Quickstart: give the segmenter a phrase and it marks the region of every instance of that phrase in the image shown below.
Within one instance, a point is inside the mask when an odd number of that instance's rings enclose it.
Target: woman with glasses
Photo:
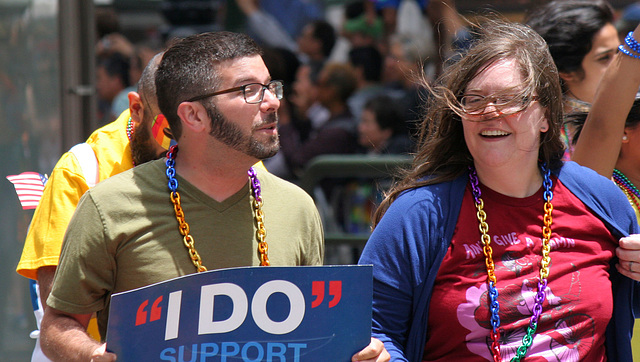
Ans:
[[[562,163],[564,147],[559,135],[562,121],[562,95],[558,73],[544,40],[528,26],[492,20],[479,25],[478,39],[461,60],[447,68],[439,82],[433,86],[412,169],[390,191],[374,216],[377,224],[362,254],[360,264],[374,264],[373,335],[383,341],[394,361],[520,360],[531,357],[549,361],[631,361],[630,335],[633,324],[633,307],[640,305],[632,296],[637,282],[627,277],[640,270],[639,238],[628,236],[639,231],[632,208],[612,182],[572,162]]]

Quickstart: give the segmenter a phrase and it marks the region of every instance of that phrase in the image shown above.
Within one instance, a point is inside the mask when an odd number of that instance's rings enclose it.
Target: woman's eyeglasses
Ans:
[[[491,113],[486,111],[486,108],[491,104],[499,114],[504,115],[514,114],[522,111],[527,108],[531,102],[538,100],[538,96],[526,96],[504,95],[492,95],[486,96],[473,94],[469,94],[461,97],[459,101],[461,107],[465,114],[476,116]]]

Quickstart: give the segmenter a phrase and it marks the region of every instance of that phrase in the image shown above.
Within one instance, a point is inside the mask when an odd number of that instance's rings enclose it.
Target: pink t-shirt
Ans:
[[[526,355],[526,361],[606,361],[604,343],[606,327],[611,317],[613,305],[611,285],[609,278],[609,263],[615,252],[617,242],[599,219],[557,179],[553,177],[551,260],[546,298],[533,342]],[[450,361],[491,360],[490,311],[488,307],[487,274],[471,187],[468,184],[451,245],[439,270],[431,298],[424,361]],[[532,196],[520,199],[504,196],[480,184],[488,224],[499,294],[502,360],[508,361],[515,355],[529,324],[539,279],[543,207],[542,188]]]

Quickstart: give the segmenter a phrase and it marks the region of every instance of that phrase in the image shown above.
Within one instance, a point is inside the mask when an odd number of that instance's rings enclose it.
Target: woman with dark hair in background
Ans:
[[[613,23],[613,10],[610,4],[603,0],[557,0],[548,3],[537,9],[529,15],[526,23],[543,37],[548,45],[551,55],[560,75],[563,92],[565,113],[576,111],[588,112],[599,82],[617,50],[619,43],[618,33]],[[565,161],[571,158],[572,148],[571,142],[573,131],[569,124],[565,124],[562,130],[562,136],[565,141],[566,152],[564,157]]]

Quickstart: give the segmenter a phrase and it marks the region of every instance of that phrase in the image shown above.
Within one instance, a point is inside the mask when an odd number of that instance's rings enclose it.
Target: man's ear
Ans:
[[[204,107],[201,103],[197,102],[183,102],[178,106],[177,113],[183,124],[183,126],[188,128],[195,132],[201,132],[206,129],[209,119],[206,111]]]
[[[140,95],[136,92],[129,92],[128,94],[130,115],[133,122],[134,126],[140,125],[142,122],[144,114],[144,107]]]

